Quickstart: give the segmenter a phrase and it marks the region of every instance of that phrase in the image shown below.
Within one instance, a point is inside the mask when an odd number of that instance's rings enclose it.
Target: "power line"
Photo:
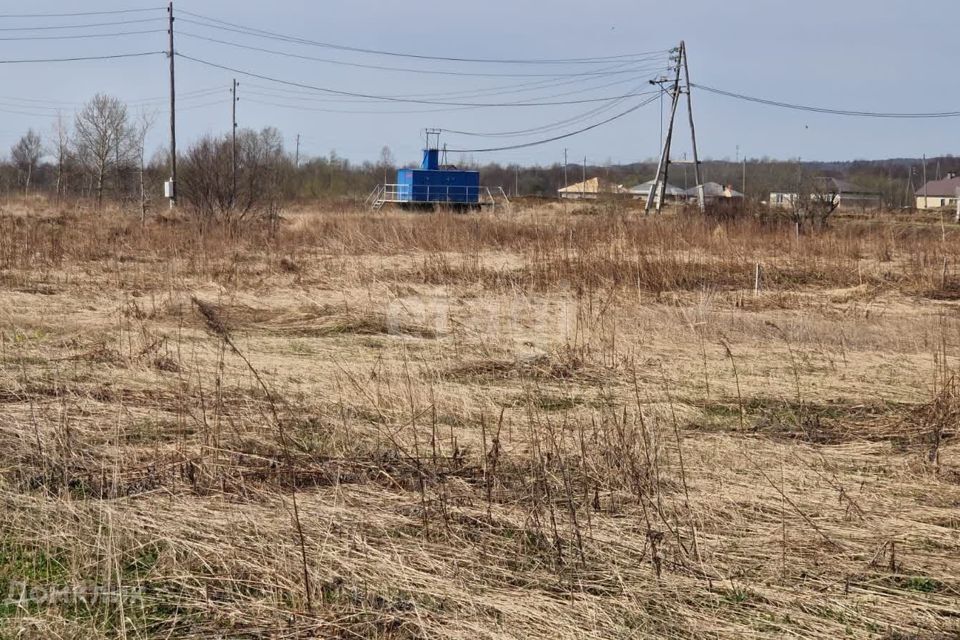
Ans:
[[[178,57],[210,67],[280,84],[314,90],[319,92],[342,96],[368,99],[378,101],[431,105],[438,106],[479,107],[528,107],[555,106],[604,102],[625,98],[633,97],[639,94],[630,94],[601,98],[561,101],[521,102],[493,103],[471,103],[438,101],[409,98],[395,98],[387,96],[372,95],[320,87],[293,81],[284,80],[215,63],[185,55],[180,53],[175,53]]]
[[[599,64],[657,54],[667,53],[661,50],[611,56],[582,58],[554,59],[506,59],[435,56],[397,52],[386,50],[369,49],[312,40],[245,26],[187,11],[179,12],[214,24],[205,24],[181,18],[181,21],[210,28],[285,41],[294,43],[366,54],[434,61],[493,64]]]
[[[14,14],[0,14],[0,19],[42,18],[53,17],[77,17],[142,13],[163,10],[165,7],[155,7],[153,8],[131,9],[103,11],[57,13]]]
[[[96,34],[67,35],[45,36],[0,37],[0,41],[34,41],[57,40],[84,39],[90,39],[136,35],[140,35],[158,33],[166,33],[166,31],[161,29],[145,30]]]
[[[501,132],[472,132],[447,129],[442,129],[446,133],[470,137],[493,138],[503,137],[501,138],[517,137],[550,131],[585,121],[593,117],[611,110],[623,103],[625,99],[610,103],[553,123],[532,128]],[[660,92],[647,92],[648,95]]]
[[[603,121],[594,124],[576,131],[553,137],[548,139],[522,144],[496,148],[474,149],[461,150],[455,149],[448,149],[447,153],[484,153],[524,149],[547,144],[576,136],[621,119],[645,106],[655,101],[658,97],[654,96],[634,106],[629,109]]]
[[[71,62],[84,61],[107,60],[142,57],[156,55],[166,55],[166,52],[160,51],[147,52],[93,56],[62,58],[26,59],[0,60],[0,64],[16,64],[49,63]]]
[[[110,26],[116,26],[147,23],[162,20],[159,18],[147,18],[145,19],[130,20],[96,23],[91,23],[75,25],[42,26],[36,27],[6,27],[0,28],[0,31],[4,32],[17,31],[15,32],[30,31],[49,31],[56,30],[77,29],[94,28]]]
[[[450,98],[463,99],[469,99],[483,97],[524,93],[532,91],[543,91],[571,83],[565,82],[546,86],[515,90],[487,92],[462,92],[450,95]],[[633,83],[637,81],[636,76],[599,85],[590,86],[571,91],[540,97],[542,98],[532,97],[519,102],[524,102],[539,99],[550,99],[582,94],[628,83]],[[364,103],[369,103],[369,99],[353,98],[313,98],[263,94],[263,92],[253,92],[264,97],[287,100],[295,100],[303,102]],[[442,94],[425,94],[418,97],[403,95],[397,95],[379,96],[385,100],[398,100],[415,99],[419,101],[438,100],[447,97]],[[630,91],[630,98],[641,87],[646,86],[646,82]],[[473,103],[465,104],[456,103],[456,106],[466,106],[475,107],[479,105]]]
[[[434,69],[417,69],[405,67],[397,67],[353,62],[292,53],[213,38],[180,30],[178,30],[177,35],[212,43],[248,50],[291,58],[325,63],[334,65],[383,71],[417,74],[465,77],[524,77],[528,78],[539,77],[543,78],[566,77],[586,77],[596,75],[603,75],[610,72],[599,71],[580,72],[564,74],[524,73],[489,73],[438,70]],[[636,62],[657,62],[654,57]],[[190,20],[181,18],[182,22],[201,24]],[[632,70],[625,70],[620,73],[628,73]],[[621,63],[622,66],[629,63]]]
[[[856,111],[801,105],[759,98],[722,90],[699,84],[690,83],[690,86],[715,94],[744,101],[776,107],[808,112],[854,117],[893,119],[931,119],[960,117],[960,111],[946,112],[908,113]]]

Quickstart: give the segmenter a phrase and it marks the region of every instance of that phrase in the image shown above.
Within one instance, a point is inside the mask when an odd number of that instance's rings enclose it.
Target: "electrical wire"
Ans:
[[[419,93],[415,95],[395,95],[390,97],[401,98],[411,97],[437,99],[442,98],[465,98],[522,93],[573,84],[592,82],[593,79],[572,78],[574,79],[554,79],[503,85],[474,90],[437,93]],[[318,99],[315,92],[300,91],[292,89],[285,89],[252,83],[246,85],[292,95],[267,95],[267,97],[296,100],[301,101],[310,100],[318,102],[340,102],[344,100],[332,99]],[[628,73],[636,75],[654,70],[649,68],[622,71],[618,70],[596,75],[595,79]]]
[[[158,33],[167,33],[167,31],[162,29],[155,29],[153,30],[145,30],[96,34],[67,35],[45,36],[0,37],[0,41],[35,41],[58,40],[83,39],[90,39],[136,35],[140,35]]]
[[[18,32],[27,31],[46,31],[72,29],[77,29],[94,28],[110,26],[116,26],[136,24],[140,24],[162,20],[162,18],[147,18],[145,19],[129,20],[87,24],[29,27],[6,27],[0,28],[0,32],[7,32],[14,31]]]
[[[293,81],[284,80],[215,63],[176,52],[176,56],[202,65],[227,71],[271,82],[313,90],[327,94],[366,99],[376,101],[431,105],[437,106],[476,107],[530,107],[553,106],[607,102],[626,97],[633,97],[635,94],[599,98],[563,101],[517,102],[495,103],[470,103],[438,101],[407,98],[394,98],[386,96],[359,93],[320,87]],[[545,98],[562,97],[562,95],[552,96]]]
[[[842,116],[887,119],[931,119],[960,117],[960,111],[946,112],[906,113],[857,111],[801,105],[759,98],[722,90],[700,84],[692,84],[689,86],[711,93],[744,101],[793,110]]]
[[[73,62],[82,61],[107,60],[142,57],[156,55],[168,55],[165,51],[148,52],[94,56],[89,56],[62,58],[28,59],[0,60],[0,64],[17,64],[48,63]]]
[[[627,100],[623,99],[590,110],[560,121],[538,127],[502,132],[471,132],[448,129],[443,129],[444,133],[471,137],[494,138],[500,137],[505,138],[525,136],[537,133],[543,133],[588,120],[593,117],[614,109]],[[648,95],[657,92],[647,92]]]
[[[357,53],[434,61],[493,64],[601,64],[616,60],[631,59],[649,55],[661,55],[667,52],[661,50],[611,56],[582,58],[554,59],[506,59],[433,56],[363,48],[311,40],[255,28],[229,22],[187,11],[178,12],[213,24],[205,24],[192,20],[181,18],[180,21],[195,24],[209,28],[295,43]]]
[[[419,69],[404,67],[396,67],[372,64],[367,64],[292,53],[213,38],[181,30],[177,30],[177,35],[217,44],[291,58],[319,62],[341,66],[374,70],[427,75],[453,76],[460,77],[560,77],[584,77],[605,73],[592,71],[563,74],[527,73],[506,73],[450,71],[431,69]],[[657,60],[652,58],[648,60],[638,60],[638,62],[653,62]],[[662,56],[665,63],[667,57]]]
[[[577,95],[638,81],[636,77],[630,77],[603,84],[581,88],[576,90],[541,97],[543,99],[551,99]],[[554,88],[552,85],[524,90],[518,90],[488,94],[469,94],[457,96],[458,99],[467,99],[499,95],[506,95],[536,91],[541,91]],[[314,98],[313,102],[355,103],[368,104],[370,99],[361,99],[357,98],[351,99],[346,98],[338,99],[333,98],[323,99]],[[417,99],[411,96],[382,96],[382,98],[392,101],[411,99],[422,100],[437,100],[443,97],[426,94]],[[264,97],[289,100],[294,99],[301,101],[311,101],[307,98],[292,98],[287,96],[263,95],[263,92],[249,91],[247,92]],[[479,105],[472,103],[454,103],[454,106],[464,106],[475,107]],[[542,99],[535,97],[531,97],[527,100]],[[629,95],[634,95],[632,90]]]
[[[623,118],[648,105],[655,101],[658,97],[654,96],[634,106],[627,110],[607,119],[576,131],[557,136],[547,139],[516,145],[495,148],[473,149],[446,149],[447,153],[459,153],[463,154],[474,153],[485,153],[505,151],[522,149],[540,146],[579,135],[595,129]]]
[[[100,11],[57,13],[14,14],[0,14],[0,19],[42,18],[55,17],[77,17],[142,13],[164,10],[165,11],[167,7],[158,7],[151,8]]]

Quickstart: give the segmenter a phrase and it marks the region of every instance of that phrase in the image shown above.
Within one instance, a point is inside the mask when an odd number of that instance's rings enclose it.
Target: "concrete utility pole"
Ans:
[[[672,100],[669,123],[654,183],[648,195],[645,211],[648,215],[655,205],[658,213],[661,209],[668,173],[669,158],[675,119],[680,93],[680,85],[682,45],[673,51],[678,55],[676,59],[675,77],[670,91]],[[666,82],[666,78],[659,81],[651,80],[651,84],[658,84],[662,87],[661,82]]]
[[[301,134],[298,133],[296,137],[296,144],[295,165],[298,170],[300,167],[300,150]]]
[[[237,104],[238,100],[237,93],[238,83],[236,79],[233,79],[231,88],[232,104],[232,148],[231,152],[232,168],[232,179],[231,206],[235,205],[237,196]]]
[[[168,4],[169,64],[170,88],[170,178],[165,195],[169,198],[170,207],[174,208],[177,203],[177,158],[176,135],[176,96],[175,73],[174,26],[174,6],[172,0]]]
[[[564,152],[564,188],[567,188],[569,186],[568,177],[568,151],[565,147]]]
[[[692,146],[694,171],[699,204],[701,211],[705,210],[705,197],[696,137],[696,132],[692,104],[692,86],[690,81],[689,66],[685,42],[681,41],[680,45],[672,53],[676,55],[670,59],[676,63],[672,86],[669,90],[672,98],[672,103],[669,123],[658,168],[653,187],[648,196],[646,209],[648,213],[655,208],[658,213],[662,208],[669,175],[670,156],[677,108],[679,104],[681,94],[686,92]],[[661,86],[670,81],[667,77],[650,82]],[[686,87],[681,87],[681,75],[684,76]]]
[[[686,89],[689,120],[692,144],[695,178],[697,185],[699,205],[701,212],[705,211],[706,205],[701,169],[699,158],[692,104],[692,88],[690,78],[687,50],[684,41],[681,41],[680,47],[686,82]]]

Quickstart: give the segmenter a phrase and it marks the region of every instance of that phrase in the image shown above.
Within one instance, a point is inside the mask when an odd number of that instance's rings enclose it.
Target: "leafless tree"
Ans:
[[[840,205],[840,194],[836,188],[833,180],[818,178],[809,178],[801,169],[798,173],[795,192],[790,203],[793,222],[797,224],[799,229],[810,229],[819,230],[826,226],[829,218]]]
[[[127,159],[131,148],[130,141],[131,133],[126,105],[116,98],[103,94],[96,94],[76,116],[74,142],[78,157],[86,170],[91,174],[95,181],[98,207],[102,206],[104,184],[111,168],[116,168]]]
[[[145,183],[146,155],[146,138],[156,119],[156,113],[152,112],[142,111],[133,126],[131,138],[134,145],[134,154],[136,158],[138,167],[141,220],[141,225],[145,222],[147,211],[147,191]]]
[[[27,133],[11,148],[11,158],[18,169],[25,177],[25,193],[29,192],[32,178],[40,159],[43,155],[43,146],[41,138],[33,129],[29,129]]]
[[[57,165],[56,186],[57,199],[58,203],[65,190],[65,175],[66,169],[72,158],[70,134],[62,114],[58,114],[53,130],[54,137],[52,151]]]

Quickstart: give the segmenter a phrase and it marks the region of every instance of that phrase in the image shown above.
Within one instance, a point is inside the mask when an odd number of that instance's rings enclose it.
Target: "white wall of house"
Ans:
[[[956,196],[952,197],[946,196],[934,196],[917,196],[917,208],[935,210],[947,208],[952,208],[958,206],[958,199]]]

